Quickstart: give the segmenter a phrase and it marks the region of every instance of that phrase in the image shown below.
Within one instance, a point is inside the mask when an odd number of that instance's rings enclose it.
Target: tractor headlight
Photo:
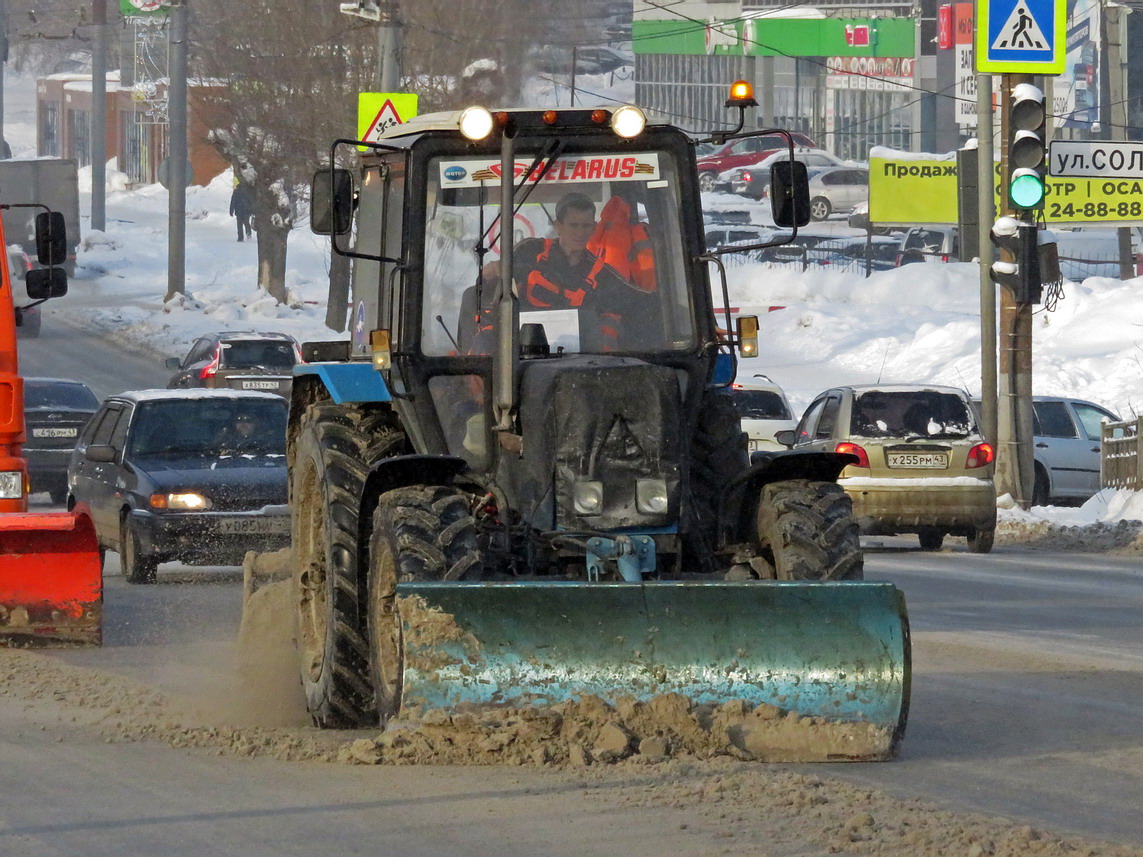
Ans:
[[[19,471],[8,471],[6,472],[0,472],[0,499],[20,499],[23,495],[23,474]]]
[[[494,121],[492,114],[486,108],[478,106],[467,107],[461,114],[458,123],[459,130],[468,140],[477,141],[485,139],[493,131]]]
[[[658,515],[668,512],[669,500],[666,481],[662,479],[638,479],[636,483],[636,507],[641,514]]]
[[[576,513],[582,515],[592,515],[600,513],[603,508],[603,487],[601,482],[594,481],[575,482],[573,493],[573,500]]]
[[[640,108],[630,105],[624,105],[613,112],[611,120],[611,127],[618,136],[629,139],[637,136],[643,132],[646,124],[646,116]]]
[[[155,494],[150,496],[149,502],[153,508],[195,511],[203,511],[212,508],[212,503],[210,499],[198,493],[190,492],[183,492],[179,493]]]

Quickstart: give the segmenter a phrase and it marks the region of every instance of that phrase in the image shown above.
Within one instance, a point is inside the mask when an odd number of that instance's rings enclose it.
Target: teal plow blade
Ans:
[[[888,735],[884,755],[889,755],[904,731],[909,696],[910,652],[908,624],[902,594],[889,583],[720,583],[658,582],[642,584],[618,583],[410,583],[397,586],[403,638],[402,709],[455,709],[470,705],[549,705],[591,694],[612,703],[625,696],[642,700],[677,692],[700,704],[741,700],[753,706],[764,704],[801,715],[878,726]]]

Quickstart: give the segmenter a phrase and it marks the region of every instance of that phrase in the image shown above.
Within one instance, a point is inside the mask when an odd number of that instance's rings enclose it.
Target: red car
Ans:
[[[787,142],[782,135],[768,135],[758,137],[730,140],[713,153],[700,157],[697,161],[700,189],[704,191],[714,190],[718,174],[732,168],[747,167],[757,164],[778,150],[786,148]],[[816,143],[806,135],[795,132],[792,136],[795,148],[817,148]]]

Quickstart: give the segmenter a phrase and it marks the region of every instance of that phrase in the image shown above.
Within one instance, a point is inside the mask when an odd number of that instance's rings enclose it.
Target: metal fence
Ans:
[[[1132,421],[1108,422],[1103,424],[1101,434],[1101,487],[1134,490],[1143,490],[1143,416]]]

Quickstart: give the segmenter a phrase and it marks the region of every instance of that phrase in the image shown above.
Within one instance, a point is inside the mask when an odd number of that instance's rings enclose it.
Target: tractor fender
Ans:
[[[419,484],[447,485],[470,468],[466,459],[456,456],[421,454],[410,454],[383,458],[372,465],[366,478],[363,488],[363,500],[374,499],[385,492],[396,488]]]
[[[734,544],[749,538],[757,512],[761,491],[764,486],[775,482],[799,479],[820,482],[835,482],[844,468],[859,461],[857,456],[845,453],[803,451],[762,451],[751,454],[749,467],[726,485],[721,498],[719,513],[719,530],[723,535],[723,544]]]
[[[359,402],[390,402],[392,396],[383,378],[371,363],[360,361],[334,363],[299,363],[294,368],[295,383],[304,376],[316,376],[331,398],[336,404]]]

